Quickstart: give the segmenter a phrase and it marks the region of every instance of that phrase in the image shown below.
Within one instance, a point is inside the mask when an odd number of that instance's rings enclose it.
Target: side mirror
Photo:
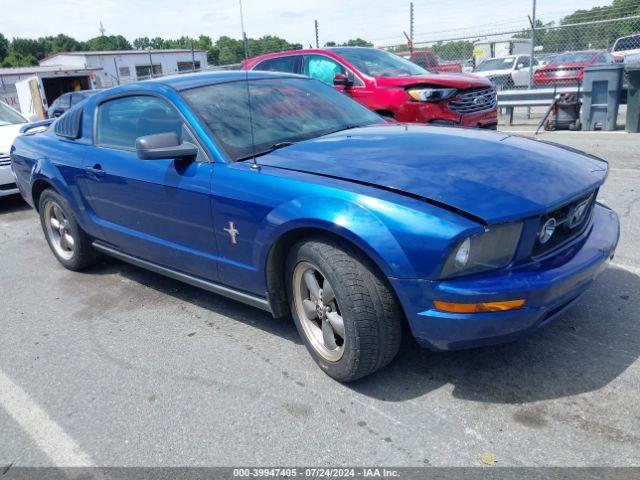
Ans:
[[[167,132],[139,137],[136,141],[136,152],[139,159],[146,160],[159,160],[163,159],[192,160],[196,158],[198,151],[196,146],[187,142],[181,142],[180,138],[173,132]]]
[[[522,63],[518,63],[516,67],[517,70],[520,70],[524,68],[524,64]]]
[[[352,73],[348,71],[347,75],[339,73],[335,74],[333,81],[334,86],[341,86],[348,87],[352,86],[354,82],[354,78]]]

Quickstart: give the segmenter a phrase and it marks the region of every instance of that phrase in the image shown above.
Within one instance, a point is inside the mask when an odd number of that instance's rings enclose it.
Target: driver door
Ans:
[[[132,95],[106,100],[99,105],[94,132],[94,143],[87,155],[86,175],[89,180],[87,202],[101,231],[103,240],[125,252],[155,263],[210,280],[217,279],[217,251],[212,222],[210,199],[212,165],[201,146],[197,158],[192,161],[167,159],[157,160],[140,160],[136,154],[135,143],[138,137],[160,133],[175,132],[182,140],[198,145],[197,141],[175,108],[164,98],[148,95]]]

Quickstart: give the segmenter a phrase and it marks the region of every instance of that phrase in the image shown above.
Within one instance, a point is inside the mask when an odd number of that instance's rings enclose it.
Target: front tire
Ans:
[[[372,373],[388,364],[396,355],[400,347],[402,330],[402,314],[396,299],[383,277],[366,257],[330,239],[315,239],[300,242],[293,247],[287,259],[286,268],[287,291],[292,315],[298,331],[313,359],[330,377],[342,382],[352,381]]]
[[[78,225],[72,210],[64,198],[52,189],[47,189],[41,194],[39,202],[39,209],[41,224],[47,241],[56,258],[65,268],[75,271],[84,269],[96,263],[101,255],[92,247],[90,239]]]

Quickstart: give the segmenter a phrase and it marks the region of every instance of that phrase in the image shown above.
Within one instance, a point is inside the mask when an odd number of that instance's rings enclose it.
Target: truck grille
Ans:
[[[535,243],[532,254],[533,257],[541,255],[561,246],[575,238],[585,231],[591,220],[593,209],[598,191],[596,190],[573,201],[557,209],[542,216],[540,220],[540,226],[538,230],[538,237]],[[541,243],[539,234],[546,222],[553,217],[556,222],[556,228],[554,233],[550,239],[545,243]]]
[[[0,166],[7,166],[11,164],[10,156],[6,154],[0,154]]]
[[[495,108],[497,104],[497,97],[495,88],[491,87],[481,87],[483,88],[478,88],[463,90],[449,102],[448,106],[450,110],[460,114],[469,114],[487,110],[491,110]]]

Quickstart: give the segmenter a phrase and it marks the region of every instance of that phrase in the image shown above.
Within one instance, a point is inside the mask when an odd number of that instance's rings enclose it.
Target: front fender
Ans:
[[[356,246],[372,259],[386,276],[415,276],[413,265],[394,235],[385,224],[373,211],[358,203],[344,199],[310,196],[289,201],[276,207],[263,221],[259,227],[254,248],[254,260],[256,265],[266,265],[270,249],[283,236],[295,230],[306,229],[322,230],[348,241]]]

